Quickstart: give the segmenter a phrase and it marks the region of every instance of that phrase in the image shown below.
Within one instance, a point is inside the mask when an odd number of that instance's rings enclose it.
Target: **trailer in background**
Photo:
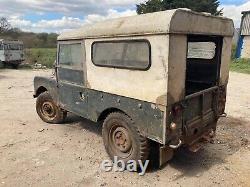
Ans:
[[[24,60],[24,51],[23,42],[21,41],[6,40],[0,39],[0,61],[4,66],[6,65],[10,65],[14,68],[18,68],[18,67]]]

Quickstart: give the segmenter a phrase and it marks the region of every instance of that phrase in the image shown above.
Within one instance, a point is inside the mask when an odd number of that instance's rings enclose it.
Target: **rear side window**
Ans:
[[[17,44],[9,44],[9,49],[12,50],[19,50],[19,45]]]
[[[200,59],[210,59],[210,60],[214,58],[216,53],[216,44],[213,42],[189,42],[188,45],[188,54],[187,58]]]
[[[83,56],[82,47],[80,43],[78,44],[60,44],[59,47],[59,64],[64,66],[73,67],[82,67],[83,63]]]
[[[111,67],[129,69],[131,69],[146,70],[150,68],[151,62],[150,45],[148,41],[142,40],[133,40],[131,41],[113,41],[97,42],[93,43],[92,48],[92,60],[94,64],[98,66]]]

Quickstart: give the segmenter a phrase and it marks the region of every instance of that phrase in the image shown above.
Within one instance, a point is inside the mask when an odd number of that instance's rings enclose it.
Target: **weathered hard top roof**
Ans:
[[[87,25],[79,29],[64,33],[59,36],[57,40],[85,39],[83,38],[100,38],[105,37],[124,36],[152,34],[167,34],[171,33],[182,34],[205,34],[214,35],[233,36],[234,30],[233,21],[230,19],[222,17],[211,16],[210,14],[204,13],[199,13],[186,9],[176,9],[172,10],[164,11],[159,12],[133,16],[120,18],[101,22],[91,25]]]

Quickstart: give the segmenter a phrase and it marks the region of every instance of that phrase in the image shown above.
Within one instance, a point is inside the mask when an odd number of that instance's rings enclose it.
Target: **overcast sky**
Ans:
[[[41,32],[55,32],[59,33],[71,29],[78,28],[87,23],[97,22],[102,20],[124,16],[136,15],[135,5],[146,0],[0,0],[0,4],[1,10],[0,15],[8,18],[13,26],[26,31]],[[250,10],[250,0],[221,0],[221,8],[224,8],[224,16],[231,18],[234,20],[236,27],[239,27],[242,11]]]

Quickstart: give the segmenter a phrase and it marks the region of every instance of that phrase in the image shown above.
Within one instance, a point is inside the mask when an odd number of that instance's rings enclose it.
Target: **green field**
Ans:
[[[48,68],[52,68],[54,63],[56,59],[56,48],[34,48],[30,49],[26,49],[25,52],[25,60],[27,64],[33,65],[37,63],[38,64],[42,64],[42,66],[46,66]]]
[[[234,59],[230,65],[230,70],[233,71],[237,72],[242,73],[250,74],[250,59],[235,59],[235,61]]]

